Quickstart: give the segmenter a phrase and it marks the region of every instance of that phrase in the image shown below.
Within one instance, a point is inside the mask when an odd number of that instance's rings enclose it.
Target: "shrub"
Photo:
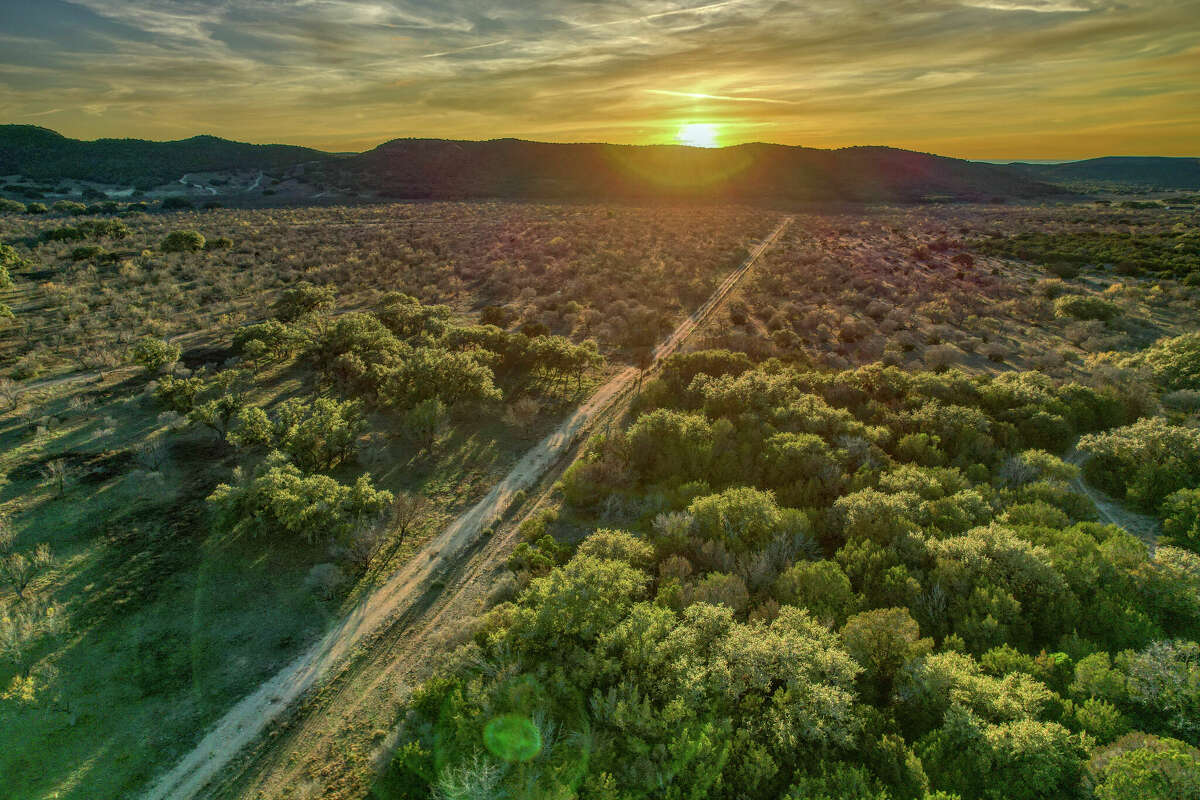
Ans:
[[[333,309],[335,294],[333,287],[317,287],[306,281],[302,281],[294,287],[283,291],[274,304],[275,317],[284,322],[291,322],[325,313]]]
[[[21,202],[6,198],[0,198],[0,213],[22,214],[26,212],[26,206]]]
[[[1200,430],[1183,426],[1172,425],[1162,418],[1144,418],[1131,425],[1098,434],[1090,434],[1079,439],[1078,448],[1092,456],[1083,466],[1086,476],[1103,489],[1119,497],[1126,497],[1149,511],[1155,511],[1167,495],[1200,481]]]
[[[1057,277],[1063,279],[1071,279],[1079,276],[1080,270],[1078,266],[1067,262],[1058,262],[1047,265],[1046,269]]]
[[[25,208],[26,213],[36,215],[45,214],[48,210],[47,206],[43,203],[39,202],[34,202],[28,204]]]
[[[54,211],[66,214],[75,215],[83,214],[87,212],[87,206],[82,203],[66,200],[59,200],[54,203],[52,207]]]
[[[310,542],[345,539],[357,529],[382,514],[393,500],[391,492],[375,489],[367,475],[361,475],[353,485],[344,485],[329,476],[304,474],[280,453],[272,453],[249,479],[236,480],[235,485],[220,484],[208,498],[215,512],[214,523],[217,530],[231,533],[270,534],[281,530]]]
[[[170,196],[163,199],[160,206],[162,210],[174,210],[191,209],[194,207],[192,201],[186,197],[182,196]]]
[[[1098,320],[1107,322],[1119,316],[1121,312],[1120,306],[1101,298],[1083,295],[1067,295],[1057,299],[1054,304],[1055,316],[1062,318],[1072,318],[1082,320]]]
[[[164,253],[177,252],[193,252],[203,250],[206,244],[205,237],[197,231],[189,230],[177,230],[167,235],[160,244],[160,248]]]
[[[147,335],[136,343],[130,350],[130,357],[133,362],[144,367],[148,374],[157,374],[176,362],[181,354],[179,346]]]
[[[209,240],[205,243],[204,248],[206,250],[227,250],[233,248],[233,240],[227,237],[217,237],[217,238]]]
[[[1168,495],[1162,505],[1160,513],[1163,521],[1163,531],[1167,543],[1196,552],[1200,554],[1200,489],[1189,489],[1185,488]]]
[[[1131,360],[1135,363],[1141,363],[1149,368],[1157,380],[1164,388],[1172,390],[1200,390],[1200,333],[1190,333],[1175,337],[1161,339]]]
[[[97,245],[87,245],[74,248],[70,255],[71,261],[79,261],[96,259],[105,254],[105,249]]]
[[[10,246],[0,242],[0,289],[8,289],[11,285],[11,279],[10,270],[19,269],[26,267],[28,263]]]

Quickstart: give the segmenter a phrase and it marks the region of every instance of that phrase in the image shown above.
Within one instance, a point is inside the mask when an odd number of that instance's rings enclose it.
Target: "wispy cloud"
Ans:
[[[434,58],[457,54],[476,50],[494,47],[510,43],[510,39],[503,39],[501,40],[468,46],[455,49],[423,54],[421,58]]]
[[[1162,152],[1193,149],[1200,138],[1200,95],[1195,78],[1197,0],[729,0],[493,0],[271,0],[67,0],[68,6],[28,3],[0,39],[0,115],[15,120],[48,117],[67,135],[172,137],[204,131],[254,141],[281,140],[345,150],[404,135],[486,138],[504,135],[563,140],[672,141],[682,121],[721,125],[725,142],[754,137],[815,146],[885,143],[964,155],[1074,155],[1108,150]]]
[[[1010,2],[1006,0],[964,0],[963,5],[970,7],[996,11],[1019,12],[1052,13],[1074,13],[1092,11],[1094,7],[1072,2],[1062,2],[1058,0],[1030,1],[1023,1]]]
[[[655,89],[646,89],[646,93],[676,97],[709,100],[777,104],[794,105],[796,101],[747,96],[720,95]]]

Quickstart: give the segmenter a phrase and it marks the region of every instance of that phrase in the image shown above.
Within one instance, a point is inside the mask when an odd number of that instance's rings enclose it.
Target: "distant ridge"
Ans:
[[[885,147],[855,147],[831,150],[758,143],[711,149],[666,145],[639,146],[590,143],[556,144],[507,139],[478,142],[435,139],[396,139],[361,154],[333,154],[298,146],[245,144],[206,135],[166,142],[125,139],[75,140],[36,126],[0,125],[0,174],[19,174],[39,180],[71,179],[137,186],[159,185],[178,180],[185,173],[258,170],[279,175],[305,164],[305,177],[356,195],[416,199],[516,198],[525,199],[632,199],[899,202],[1045,197],[1065,193],[1022,167],[992,165]]]
[[[1200,188],[1200,158],[1166,157],[1103,157],[1078,161],[1053,164],[1043,164],[1015,162],[1010,165],[1037,179],[1056,182],[1093,183],[1112,183],[1150,187],[1194,189]]]
[[[1041,197],[1062,191],[1007,168],[884,147],[859,147],[829,150],[759,143],[708,149],[669,145],[555,144],[506,139],[481,142],[399,138],[346,161],[341,167],[355,174],[355,182],[394,197],[592,197],[817,200],[910,202],[933,198],[983,200],[994,196]]]
[[[330,159],[331,155],[307,148],[287,145],[257,145],[230,141],[213,136],[201,135],[182,140],[161,142],[136,139],[103,139],[84,141],[67,138],[49,129],[26,125],[0,125],[0,174],[20,174],[37,179],[69,178],[109,183],[169,182],[188,172],[260,169],[268,170],[283,169],[308,161]]]

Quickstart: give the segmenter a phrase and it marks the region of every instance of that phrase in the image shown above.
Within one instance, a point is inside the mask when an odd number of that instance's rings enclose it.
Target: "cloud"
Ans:
[[[716,95],[712,94],[683,92],[655,89],[646,89],[646,93],[677,97],[707,100],[716,100],[736,102],[746,102],[791,105],[796,101],[747,96]]]
[[[255,141],[281,140],[343,150],[398,136],[581,138],[636,142],[670,141],[682,118],[725,125],[724,142],[750,137],[817,146],[886,143],[972,155],[1025,140],[1034,156],[1040,141],[1067,148],[1069,130],[1087,131],[1089,147],[1104,139],[1139,142],[1147,153],[1177,146],[1195,115],[1182,107],[1193,97],[1196,0],[812,0],[801,4],[779,0],[615,0],[496,0],[485,5],[474,0],[221,0],[70,0],[70,7],[30,4],[0,49],[0,112],[14,119],[45,113],[67,134],[167,136],[206,132]],[[1172,132],[1156,145],[1153,120]]]
[[[421,58],[434,58],[463,53],[481,49],[494,47],[510,43],[510,39],[504,39],[496,41],[478,44],[460,48],[438,52],[424,54]]]
[[[968,7],[1008,12],[1063,13],[1074,13],[1085,12],[1093,10],[1090,6],[1069,2],[1058,2],[1054,0],[1050,0],[1027,2],[1009,2],[1005,0],[964,0],[963,5]]]

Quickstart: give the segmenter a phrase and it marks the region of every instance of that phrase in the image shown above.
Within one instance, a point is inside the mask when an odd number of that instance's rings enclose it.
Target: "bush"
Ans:
[[[6,198],[0,198],[0,213],[22,214],[26,212],[26,206],[21,202]]]
[[[135,363],[143,366],[148,374],[158,374],[177,361],[181,353],[179,346],[147,335],[136,343],[130,350],[130,359]]]
[[[39,215],[47,213],[48,209],[44,203],[36,202],[28,204],[25,208],[27,214]]]
[[[1162,505],[1160,513],[1163,521],[1163,531],[1166,543],[1195,552],[1200,553],[1200,489],[1181,489],[1166,497]]]
[[[271,534],[281,530],[310,542],[345,539],[357,529],[380,516],[394,499],[390,492],[375,489],[367,475],[361,475],[354,485],[344,485],[329,476],[304,474],[280,453],[272,453],[248,480],[237,480],[235,485],[220,484],[208,498],[215,512],[214,523],[217,530],[238,534]]]
[[[105,249],[97,245],[88,245],[74,248],[70,255],[71,261],[79,261],[96,259],[105,254]]]
[[[1140,363],[1149,368],[1159,383],[1165,388],[1171,390],[1200,390],[1200,333],[1190,333],[1175,337],[1160,339],[1132,360],[1135,364]]]
[[[219,237],[207,241],[204,246],[204,250],[227,250],[233,248],[233,240],[227,237]]]
[[[182,196],[170,196],[163,199],[160,206],[162,210],[176,210],[191,209],[194,207],[192,201],[186,197]]]
[[[27,266],[27,262],[10,246],[0,242],[0,289],[8,289],[11,285],[11,279],[10,270],[21,269]]]
[[[285,323],[292,322],[326,313],[334,307],[335,293],[333,287],[317,287],[306,281],[302,281],[295,286],[282,292],[273,307],[275,317]]]
[[[63,200],[59,200],[53,204],[52,208],[56,212],[73,215],[79,215],[87,212],[87,207],[85,204],[73,201]]]
[[[1148,511],[1155,512],[1167,495],[1200,482],[1200,430],[1183,426],[1172,425],[1162,418],[1144,418],[1131,425],[1098,434],[1090,434],[1079,439],[1078,448],[1091,456],[1084,466],[1085,475],[1104,490],[1119,497],[1126,497]]]
[[[177,252],[193,252],[203,250],[206,244],[205,237],[197,231],[189,230],[178,230],[171,233],[161,241],[160,248],[164,253]]]
[[[1064,279],[1072,279],[1078,276],[1080,272],[1080,268],[1076,265],[1065,262],[1057,262],[1052,264],[1047,265],[1047,271],[1059,278]]]
[[[1115,304],[1097,297],[1081,295],[1067,295],[1057,299],[1054,304],[1055,316],[1062,318],[1072,318],[1082,320],[1098,320],[1108,322],[1121,314],[1121,308]]]

